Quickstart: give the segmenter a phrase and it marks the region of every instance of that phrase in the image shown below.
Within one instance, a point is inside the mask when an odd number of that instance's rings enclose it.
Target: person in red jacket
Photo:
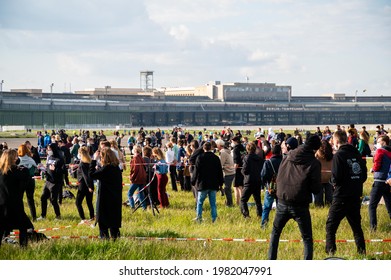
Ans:
[[[128,200],[131,208],[134,209],[135,207],[135,203],[133,197],[134,192],[138,189],[138,198],[141,204],[144,199],[144,195],[142,191],[141,191],[145,185],[147,176],[146,175],[145,166],[144,168],[145,163],[142,157],[142,150],[141,146],[135,146],[133,149],[134,156],[130,163],[130,177],[131,185],[128,192]],[[144,202],[141,207],[145,210],[146,208],[146,203]]]

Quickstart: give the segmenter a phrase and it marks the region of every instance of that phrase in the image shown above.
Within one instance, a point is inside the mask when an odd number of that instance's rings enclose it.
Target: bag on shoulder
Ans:
[[[271,166],[273,171],[273,173],[272,177],[268,186],[268,191],[271,196],[276,197],[277,185],[277,181],[276,183],[277,177],[277,173],[276,173],[273,165],[271,161],[269,160]]]

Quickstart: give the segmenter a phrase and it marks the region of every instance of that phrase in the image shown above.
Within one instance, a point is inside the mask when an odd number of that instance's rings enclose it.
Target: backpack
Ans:
[[[277,178],[277,174],[271,161],[269,160],[271,166],[273,171],[273,173],[272,177],[268,186],[268,191],[270,195],[276,198],[277,184],[276,182]]]

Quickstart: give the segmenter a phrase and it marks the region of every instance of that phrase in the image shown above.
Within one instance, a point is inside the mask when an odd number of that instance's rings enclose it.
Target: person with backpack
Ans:
[[[261,179],[260,175],[264,160],[256,154],[256,147],[255,143],[251,142],[246,145],[246,150],[248,154],[244,157],[243,162],[243,167],[241,171],[244,176],[244,185],[242,194],[240,202],[240,207],[244,218],[250,218],[248,206],[247,202],[252,195],[254,199],[256,206],[257,217],[262,217],[262,212],[261,193]]]
[[[262,214],[261,226],[264,230],[269,220],[269,214],[272,208],[273,203],[275,199],[277,204],[276,193],[276,180],[280,165],[282,160],[282,156],[281,145],[275,145],[272,149],[272,155],[270,159],[265,161],[262,169],[260,174],[263,187],[265,185],[264,206]]]
[[[316,134],[308,138],[305,144],[290,152],[282,161],[280,165],[276,181],[278,186],[276,194],[278,199],[275,218],[273,223],[273,227],[270,239],[270,244],[268,252],[268,259],[273,260],[277,259],[279,240],[283,229],[290,219],[294,219],[298,224],[302,236],[304,247],[304,260],[313,260],[313,243],[312,226],[309,205],[312,201],[312,194],[318,193],[321,188],[321,164],[315,157],[315,153],[319,148],[321,144],[320,139]]]

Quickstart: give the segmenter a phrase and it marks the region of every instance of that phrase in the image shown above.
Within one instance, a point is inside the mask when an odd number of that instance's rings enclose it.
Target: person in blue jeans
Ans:
[[[130,164],[130,178],[131,184],[128,193],[128,198],[130,206],[133,210],[135,207],[135,203],[133,197],[133,195],[137,189],[139,191],[138,196],[140,203],[144,200],[144,194],[142,190],[147,182],[147,175],[145,169],[145,163],[142,157],[142,150],[141,146],[135,146],[133,149],[134,156]],[[141,207],[145,210],[146,208],[146,203],[144,202]]]
[[[268,256],[268,260],[276,260],[277,256],[279,241],[282,231],[285,226],[290,219],[294,219],[298,224],[304,244],[304,260],[313,260],[313,243],[311,218],[309,210],[309,205],[312,201],[312,194],[320,193],[321,187],[321,164],[315,157],[315,152],[319,149],[321,142],[318,135],[312,135],[306,140],[305,144],[292,151],[282,160],[277,177],[277,194],[278,202],[269,245]]]
[[[269,185],[272,178],[274,174],[278,174],[279,167],[281,163],[282,159],[281,145],[275,145],[272,149],[272,154],[271,158],[264,163],[261,173],[262,185],[266,186],[264,200],[264,207],[262,213],[261,227],[264,229],[269,221],[269,214],[272,208],[273,203],[275,198],[275,194],[270,193],[267,187]]]
[[[224,183],[224,179],[222,170],[222,166],[219,157],[214,154],[211,150],[211,142],[206,142],[203,146],[204,152],[197,157],[195,168],[191,182],[193,186],[197,186],[197,206],[196,210],[197,216],[195,220],[202,222],[203,203],[208,196],[211,209],[212,222],[215,222],[217,218],[216,193],[219,189],[221,189]]]
[[[391,197],[390,186],[386,183],[391,164],[391,151],[390,140],[387,135],[382,135],[378,137],[376,147],[377,148],[374,157],[374,163],[371,171],[374,175],[374,181],[370,195],[369,207],[368,207],[370,222],[370,229],[375,232],[377,228],[377,215],[376,213],[378,204],[383,196],[385,204],[390,218],[391,218]]]

